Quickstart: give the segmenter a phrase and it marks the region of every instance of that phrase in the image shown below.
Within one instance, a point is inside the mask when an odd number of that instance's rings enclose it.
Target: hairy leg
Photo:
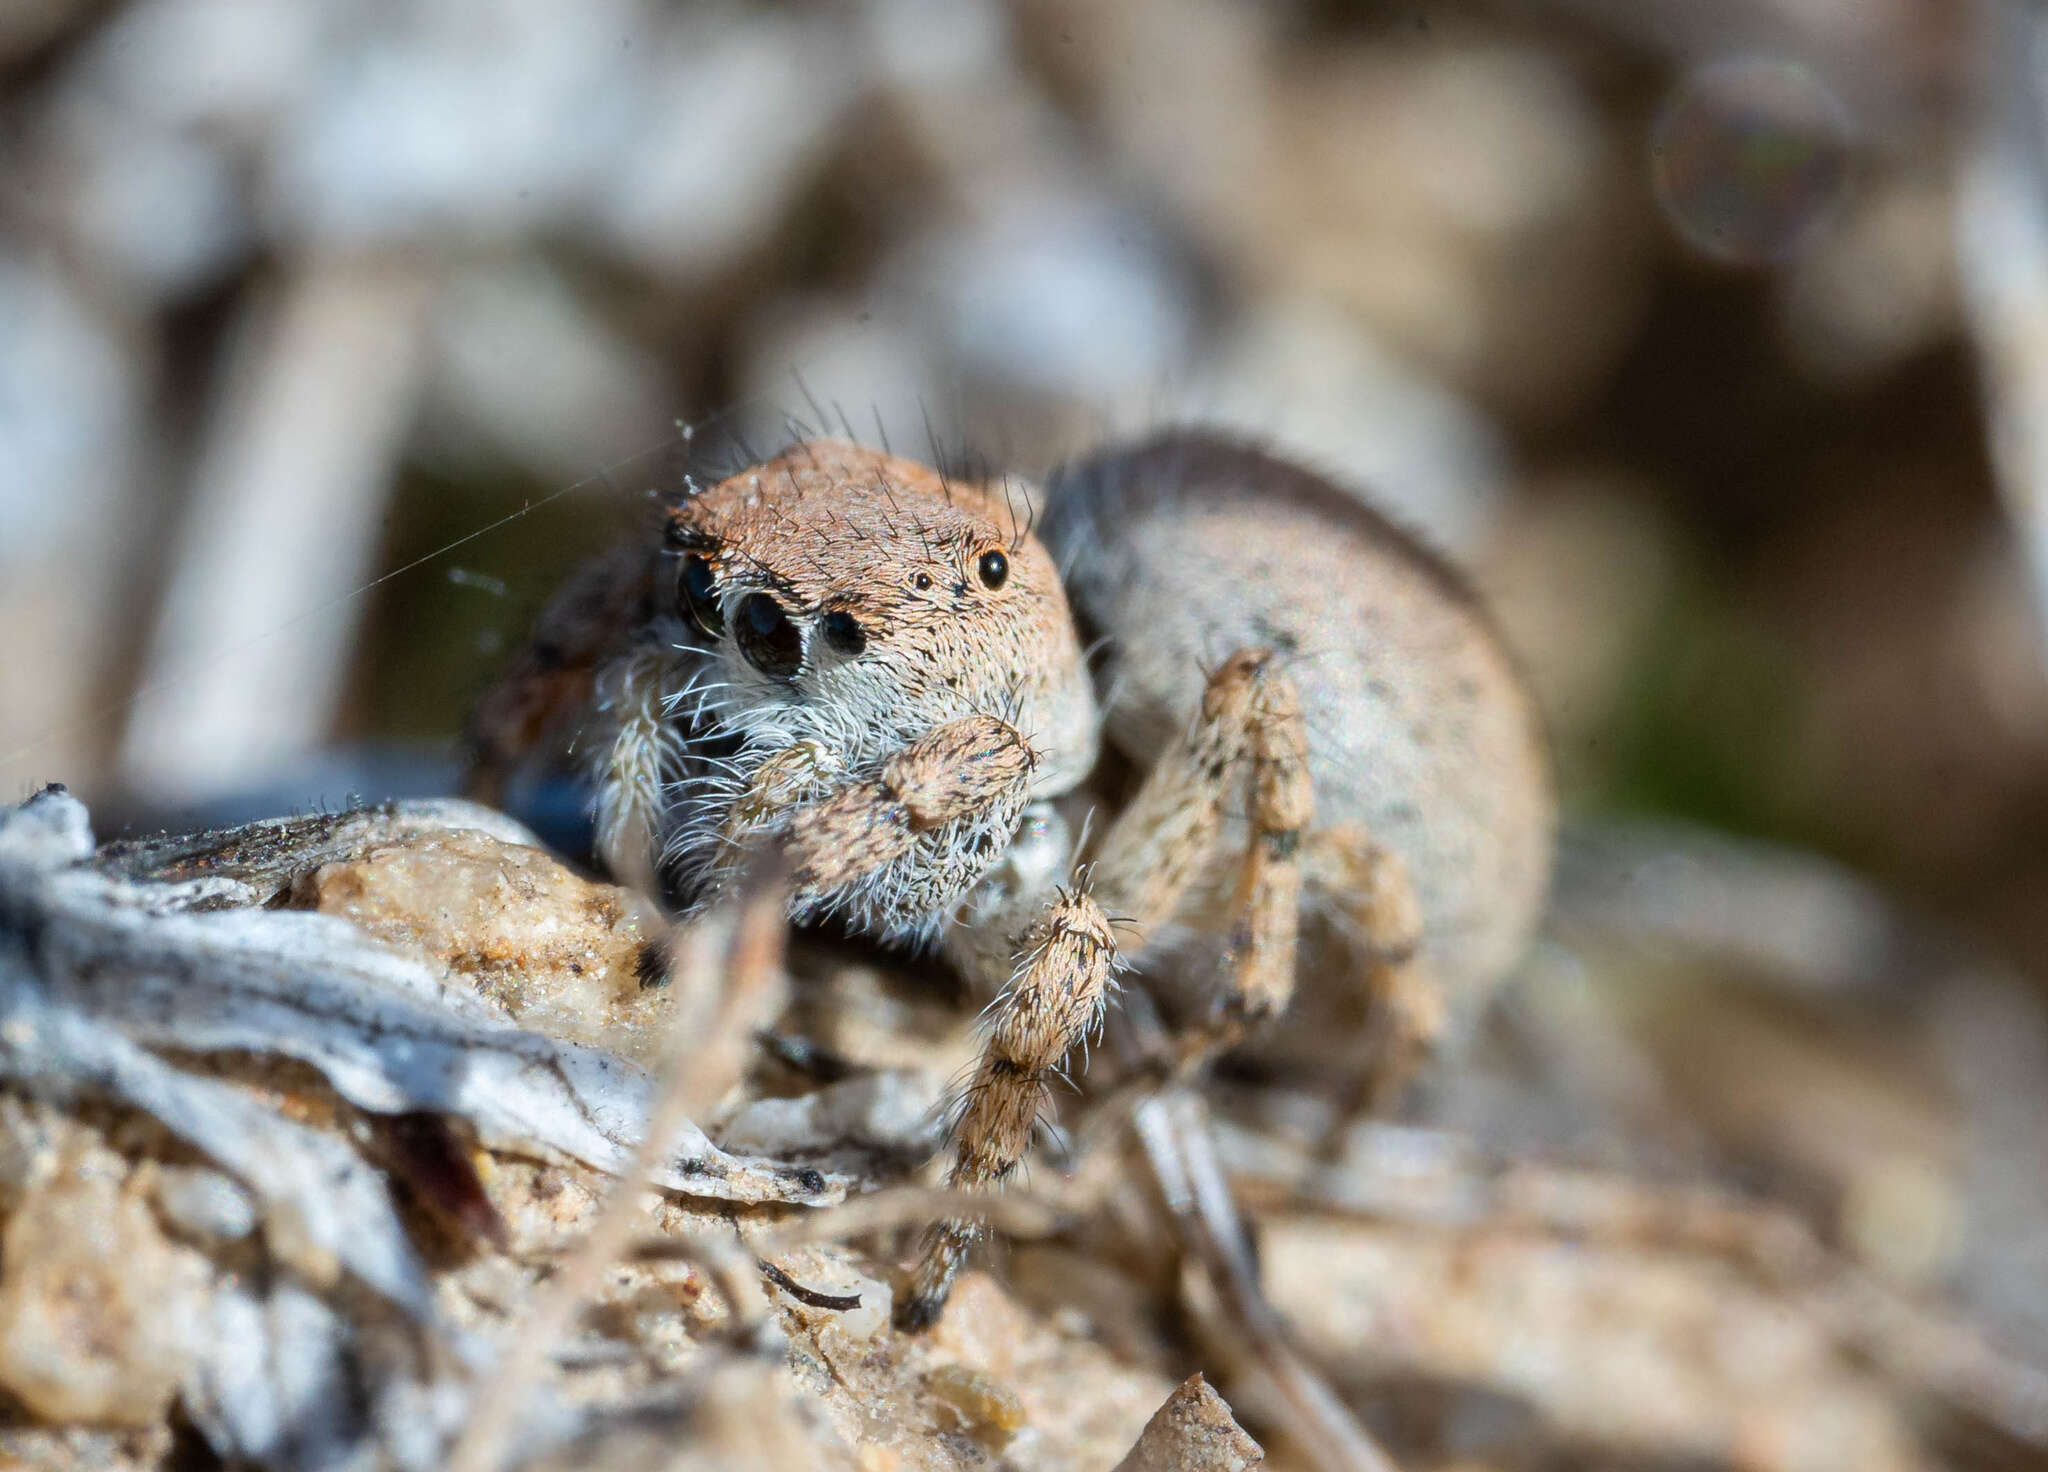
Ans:
[[[995,1021],[952,1130],[957,1152],[948,1181],[954,1188],[991,1189],[1009,1179],[1025,1152],[1049,1085],[1074,1047],[1097,1030],[1118,956],[1107,918],[1093,901],[1079,893],[1061,893],[1047,907],[1029,933],[1012,982],[995,1005]],[[941,1312],[978,1228],[973,1221],[955,1219],[938,1222],[925,1235],[920,1258],[895,1316],[898,1326],[911,1331],[930,1326]]]
[[[1166,922],[1213,851],[1231,793],[1248,790],[1253,837],[1238,886],[1230,1015],[1252,1020],[1284,1005],[1292,984],[1295,929],[1301,878],[1294,858],[1311,806],[1299,709],[1293,688],[1262,650],[1233,655],[1210,679],[1199,715],[1183,740],[1163,756],[1140,791],[1106,835],[1094,869],[1099,894],[1144,927]],[[1102,906],[1084,894],[1060,892],[1020,939],[1022,959],[995,1007],[995,1021],[952,1132],[955,1154],[951,1185],[977,1189],[996,1188],[1013,1173],[1029,1143],[1049,1079],[1097,1024],[1119,955]],[[950,1219],[931,1228],[896,1319],[906,1329],[922,1328],[937,1319],[977,1229],[972,1222]],[[1032,898],[1029,883],[977,914],[974,932],[949,941],[949,953],[970,972],[986,973],[995,957],[1018,953],[992,947],[989,929],[1008,943],[1010,925]]]
[[[583,564],[543,609],[527,642],[503,676],[482,693],[472,710],[461,741],[467,795],[495,804],[516,767],[591,699],[599,670],[647,620],[656,562],[637,542],[619,546]]]
[[[1375,842],[1361,826],[1343,825],[1313,834],[1301,854],[1308,881],[1343,916],[1364,959],[1363,981],[1370,1004],[1367,1056],[1355,1105],[1378,1111],[1393,1103],[1428,1056],[1443,1026],[1443,995],[1418,956],[1423,930],[1421,910],[1401,856]]]
[[[1302,887],[1301,850],[1313,813],[1313,794],[1307,765],[1306,732],[1295,687],[1267,650],[1244,650],[1232,656],[1209,679],[1198,718],[1183,742],[1160,758],[1133,801],[1107,834],[1095,864],[1097,891],[1111,910],[1126,912],[1146,931],[1169,921],[1193,880],[1213,860],[1228,798],[1243,793],[1250,832],[1230,900],[1228,989],[1210,1026],[1190,1041],[1185,1060],[1191,1066],[1285,1008],[1293,992]]]
[[[675,775],[679,754],[668,712],[671,698],[686,683],[686,672],[673,651],[649,641],[606,669],[597,688],[595,731],[599,772],[595,838],[597,854],[615,879],[658,902],[663,893],[656,863],[656,842],[663,825],[667,786]]]
[[[793,865],[792,913],[801,916],[842,895],[883,879],[883,872],[926,837],[959,824],[994,834],[985,845],[950,843],[920,867],[921,883],[960,895],[996,863],[1024,805],[1037,759],[1025,737],[999,718],[976,715],[942,724],[893,754],[871,780],[841,781],[835,757],[808,742],[793,746],[764,761],[734,805],[725,826],[726,852],[720,868],[729,869],[753,843],[780,843]],[[908,896],[898,902],[906,912],[920,907]]]
[[[1268,665],[1255,677],[1250,707],[1250,835],[1232,902],[1231,989],[1221,1009],[1233,1028],[1240,1032],[1286,1009],[1294,988],[1302,883],[1300,849],[1313,815],[1313,792],[1307,765],[1306,731],[1296,689],[1286,676]]]
[[[1106,832],[1093,860],[1094,888],[1106,906],[1147,935],[1171,919],[1185,893],[1210,860],[1223,825],[1226,799],[1243,788],[1245,765],[1251,755],[1261,688],[1269,678],[1271,655],[1265,650],[1234,653],[1208,680],[1197,715],[1181,739],[1159,757],[1139,789]]]

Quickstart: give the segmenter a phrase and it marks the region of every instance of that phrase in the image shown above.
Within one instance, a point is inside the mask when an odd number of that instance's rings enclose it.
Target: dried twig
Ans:
[[[1174,1088],[1138,1105],[1133,1123],[1155,1175],[1183,1250],[1202,1266],[1223,1303],[1233,1336],[1243,1348],[1242,1367],[1270,1385],[1276,1412],[1283,1416],[1289,1430],[1325,1472],[1395,1472],[1395,1464],[1354,1418],[1334,1392],[1291,1345],[1259,1289],[1257,1270],[1210,1135],[1205,1107],[1197,1094]]]
[[[677,995],[668,1072],[638,1150],[582,1240],[509,1333],[504,1361],[481,1393],[471,1421],[449,1455],[449,1472],[495,1472],[513,1435],[527,1390],[539,1376],[550,1348],[565,1336],[579,1310],[594,1295],[603,1274],[627,1252],[641,1211],[642,1196],[673,1134],[732,1085],[753,1030],[774,1016],[783,985],[784,887],[779,870],[771,877],[756,870],[733,908],[719,910],[672,934],[671,969]],[[746,1307],[737,1301],[729,1306],[738,1317]],[[734,1277],[729,1290],[743,1293]]]
[[[1017,1191],[995,1194],[946,1188],[906,1186],[883,1190],[804,1215],[752,1241],[757,1252],[772,1257],[813,1243],[842,1242],[875,1233],[921,1226],[970,1206],[985,1224],[1015,1237],[1030,1239],[1051,1236],[1070,1225],[1079,1214],[1079,1205],[1065,1196],[1033,1191]],[[695,1260],[696,1252],[690,1242],[672,1237],[653,1237],[637,1243],[630,1254],[635,1261]]]

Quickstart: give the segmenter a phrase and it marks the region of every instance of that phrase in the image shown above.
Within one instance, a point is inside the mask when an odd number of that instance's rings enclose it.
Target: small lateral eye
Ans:
[[[724,618],[716,597],[716,579],[708,561],[700,555],[690,554],[684,558],[680,578],[681,589],[685,606],[692,619],[702,631],[714,638],[721,636],[725,627]]]
[[[920,572],[913,577],[913,584],[920,591],[928,591],[933,585],[933,579],[928,573]]]
[[[992,590],[1002,587],[1009,574],[1009,562],[1005,554],[998,550],[991,550],[982,554],[977,565],[978,576],[985,587]]]
[[[864,650],[866,643],[866,631],[854,616],[841,609],[825,615],[820,625],[827,643],[836,650],[846,655],[857,655]]]
[[[755,592],[743,599],[737,609],[736,639],[743,657],[764,673],[783,678],[794,676],[802,666],[803,651],[801,634],[778,602],[767,593]]]

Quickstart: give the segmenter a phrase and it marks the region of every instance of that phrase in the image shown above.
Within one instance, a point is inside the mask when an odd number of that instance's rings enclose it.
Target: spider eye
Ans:
[[[716,579],[705,557],[693,554],[683,560],[680,582],[684,605],[691,618],[702,631],[714,638],[721,636],[725,626],[723,615],[716,598]]]
[[[736,637],[742,655],[762,673],[786,678],[794,675],[801,667],[803,656],[801,635],[777,601],[768,594],[757,592],[747,596],[737,608]]]
[[[826,640],[835,650],[848,655],[857,655],[864,650],[866,643],[866,631],[854,616],[844,611],[835,611],[826,615],[820,624]]]
[[[1007,579],[1009,572],[1009,561],[1002,551],[992,550],[981,555],[976,570],[982,583],[991,590],[1000,588]]]

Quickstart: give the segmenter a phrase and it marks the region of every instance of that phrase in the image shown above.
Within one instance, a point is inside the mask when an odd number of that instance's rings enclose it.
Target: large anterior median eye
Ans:
[[[715,639],[724,632],[724,618],[717,601],[715,576],[707,560],[702,556],[691,554],[683,559],[680,582],[684,606],[692,619],[702,631]]]
[[[780,677],[793,676],[802,665],[803,651],[801,634],[777,601],[767,593],[755,592],[743,599],[736,610],[735,636],[743,656],[761,672]]]

